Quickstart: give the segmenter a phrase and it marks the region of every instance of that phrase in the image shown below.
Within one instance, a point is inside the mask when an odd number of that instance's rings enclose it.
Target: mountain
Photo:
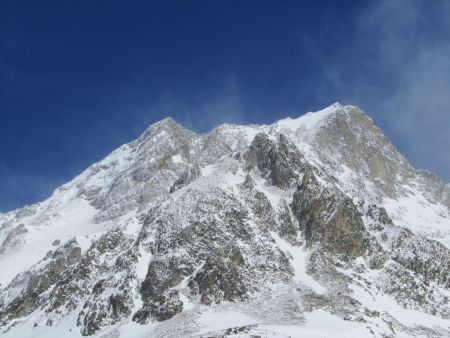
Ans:
[[[170,337],[372,337],[450,337],[450,187],[430,172],[414,169],[360,108],[336,103],[320,111],[306,114],[296,119],[287,118],[268,125],[221,125],[204,134],[193,133],[168,117],[152,125],[137,139],[122,146],[57,190],[45,201],[0,215],[0,326],[4,337]]]

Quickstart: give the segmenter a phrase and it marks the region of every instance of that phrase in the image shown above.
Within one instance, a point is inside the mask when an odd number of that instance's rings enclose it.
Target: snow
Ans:
[[[79,244],[82,244],[84,249],[90,244],[85,241],[84,236],[95,233],[104,229],[103,224],[93,224],[91,221],[97,210],[88,204],[88,202],[82,199],[71,199],[66,201],[62,201],[60,206],[56,209],[51,218],[44,223],[40,223],[32,217],[22,221],[28,231],[24,236],[25,244],[21,249],[5,255],[0,256],[0,281],[1,285],[6,285],[19,273],[29,268],[43,258],[48,251],[56,249],[52,244],[55,239],[60,239],[62,244],[67,241],[76,237]]]
[[[179,295],[181,302],[182,300],[183,306],[183,311],[188,311],[193,309],[197,306],[195,304],[191,302],[187,296],[182,292],[180,292]]]
[[[42,337],[49,338],[58,338],[65,337],[70,338],[75,337],[79,338],[81,335],[78,328],[75,325],[77,317],[77,311],[69,315],[56,327],[45,325],[46,321],[41,320],[46,317],[40,317],[45,315],[42,310],[32,314],[31,318],[21,325],[17,325],[12,329],[5,333],[2,333],[2,337],[9,338],[38,338]],[[35,322],[37,325],[35,328],[34,324]]]
[[[137,217],[138,213],[138,209],[134,209],[119,218],[119,224],[124,224],[124,232],[126,235],[134,237],[137,236],[143,225],[139,222],[139,218]]]
[[[310,112],[303,115],[296,119],[290,118],[283,119],[278,121],[274,124],[274,129],[277,131],[289,131],[294,133],[301,129],[316,129],[326,121],[327,117],[336,112],[336,110],[343,107],[338,103],[334,103],[334,104],[322,110],[315,112]]]
[[[327,289],[318,282],[311,277],[307,272],[308,252],[302,247],[297,247],[292,245],[278,236],[275,232],[271,232],[271,235],[280,249],[281,250],[286,253],[291,262],[292,267],[294,268],[295,274],[295,281],[306,286],[311,288],[317,293],[321,294],[326,293]]]
[[[261,132],[267,132],[267,126],[263,125],[250,125],[246,126],[229,124],[223,124],[213,129],[212,133],[218,133],[221,139],[226,142],[233,152],[243,151],[252,141],[257,134]]]
[[[230,191],[235,191],[237,185],[242,184],[245,180],[245,174],[237,165],[238,162],[234,159],[224,158],[214,165],[208,165],[202,168],[201,169],[201,176],[194,184],[197,189],[206,189],[210,186],[218,186],[222,188],[232,190]]]
[[[413,327],[425,323],[429,326],[433,327],[434,326],[449,327],[450,323],[449,320],[438,317],[440,316],[435,316],[411,309],[406,309],[402,307],[389,295],[378,293],[372,296],[364,289],[357,285],[352,285],[353,294],[352,295],[355,299],[362,303],[362,305],[372,310],[378,311],[381,313],[386,312],[393,316],[397,320],[404,325]]]
[[[264,193],[264,194],[267,198],[274,209],[276,209],[281,203],[284,200],[292,199],[292,193],[289,193],[283,190],[273,186],[270,186],[266,185],[264,180],[257,178],[254,179],[254,180],[256,184],[256,189]]]
[[[183,162],[183,160],[181,155],[179,154],[175,154],[177,155],[172,156],[172,162],[176,164],[184,163]]]
[[[202,168],[201,169],[201,175],[204,176],[211,176],[213,172],[214,174],[215,169],[215,165],[210,165],[206,166]]]
[[[199,334],[206,334],[212,331],[223,330],[232,327],[240,327],[258,323],[256,320],[243,313],[227,311],[228,312],[221,312],[209,311],[201,314],[201,315],[198,321],[200,326]]]
[[[437,240],[450,249],[450,221],[449,210],[443,205],[431,203],[423,196],[423,193],[408,186],[409,192],[407,196],[396,199],[388,198],[384,198],[384,206],[390,216],[397,225],[407,228],[415,232],[431,239]]]
[[[352,336],[357,337],[363,337],[368,336],[369,332],[364,326],[358,323],[347,321],[322,310],[318,310],[305,313],[306,322],[304,326],[284,325],[265,325],[261,327],[269,332],[271,331],[275,334],[270,337],[301,338],[305,337],[312,338],[321,338],[325,337],[336,338],[347,338]]]
[[[140,253],[138,261],[136,265],[135,271],[138,279],[142,282],[144,280],[147,274],[150,263],[153,256],[150,252],[146,252],[141,246],[140,251]]]

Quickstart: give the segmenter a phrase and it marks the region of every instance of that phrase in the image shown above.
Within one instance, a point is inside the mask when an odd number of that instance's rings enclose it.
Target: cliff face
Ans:
[[[449,188],[432,174],[412,168],[366,114],[356,107],[334,104],[326,109],[294,119],[285,119],[268,126],[221,125],[207,134],[195,134],[169,118],[152,125],[136,140],[121,147],[60,188],[47,201],[0,215],[0,267],[1,271],[0,310],[1,330],[6,337],[92,335],[106,337],[180,337],[226,335],[248,337],[252,335],[286,336],[325,335],[333,330],[344,336],[351,334],[370,336],[449,336],[450,314],[450,241]]]

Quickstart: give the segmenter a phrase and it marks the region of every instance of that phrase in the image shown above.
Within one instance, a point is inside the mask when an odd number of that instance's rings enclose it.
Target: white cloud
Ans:
[[[414,166],[431,170],[437,173],[446,181],[450,180],[450,95],[450,1],[384,0],[374,2],[355,19],[357,31],[353,49],[347,53],[351,62],[363,64],[367,71],[348,75],[341,65],[331,62],[323,72],[330,87],[342,95],[342,101],[360,105],[388,130],[389,135]]]

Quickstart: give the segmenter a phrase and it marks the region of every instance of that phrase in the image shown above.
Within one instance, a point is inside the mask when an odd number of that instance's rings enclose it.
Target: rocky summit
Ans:
[[[430,172],[414,169],[389,141],[366,114],[357,107],[336,103],[320,111],[278,121],[270,125],[220,125],[208,133],[196,134],[168,118],[151,125],[138,139],[122,146],[57,190],[45,201],[0,215],[0,333],[5,337],[188,337],[450,337],[450,187]]]

